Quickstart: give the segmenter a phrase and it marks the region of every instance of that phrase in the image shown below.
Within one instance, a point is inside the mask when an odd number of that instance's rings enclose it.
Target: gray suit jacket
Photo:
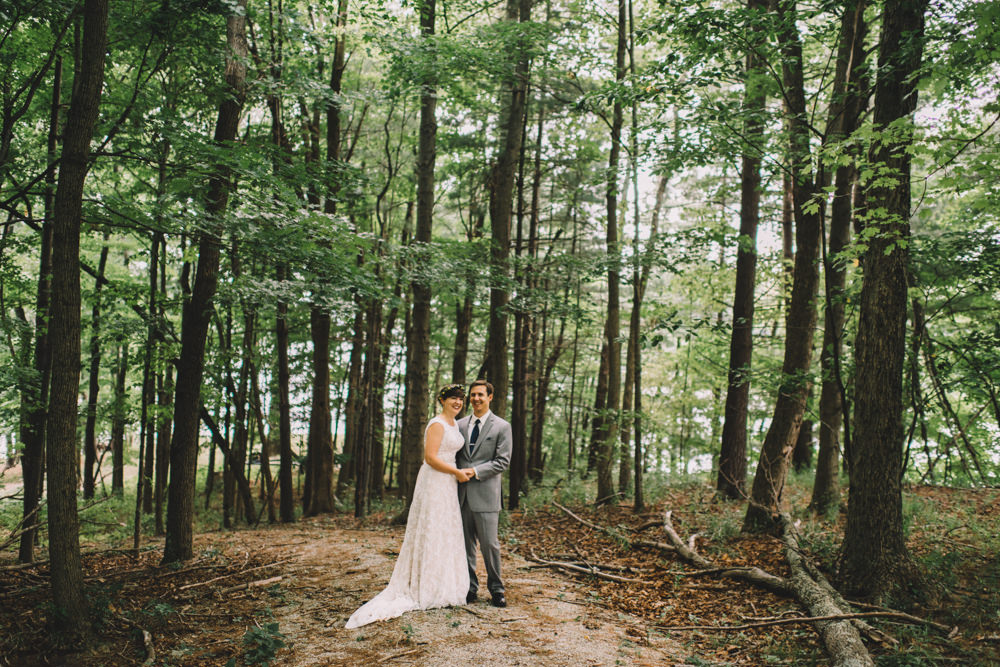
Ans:
[[[511,426],[508,422],[490,412],[485,422],[480,425],[480,434],[471,457],[469,451],[469,439],[471,427],[475,417],[471,415],[458,420],[457,424],[465,440],[465,445],[456,453],[456,463],[458,468],[475,468],[476,477],[467,482],[458,484],[459,503],[467,501],[471,510],[478,512],[498,512],[501,508],[501,489],[502,473],[509,466],[512,446]]]

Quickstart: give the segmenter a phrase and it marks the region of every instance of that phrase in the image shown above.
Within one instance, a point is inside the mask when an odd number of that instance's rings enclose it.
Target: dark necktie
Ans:
[[[474,451],[474,447],[479,436],[480,430],[480,419],[476,419],[473,429],[470,436],[470,455]]]

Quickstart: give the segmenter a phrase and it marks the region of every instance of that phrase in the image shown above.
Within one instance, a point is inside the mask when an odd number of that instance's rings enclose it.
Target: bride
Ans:
[[[464,387],[453,383],[442,388],[436,396],[442,410],[428,424],[425,430],[424,460],[417,477],[403,542],[388,585],[384,590],[357,610],[346,623],[345,628],[356,628],[373,622],[397,617],[408,611],[463,604],[470,585],[456,483],[469,481],[471,475],[455,466],[455,453],[465,445],[455,420],[464,407]]]

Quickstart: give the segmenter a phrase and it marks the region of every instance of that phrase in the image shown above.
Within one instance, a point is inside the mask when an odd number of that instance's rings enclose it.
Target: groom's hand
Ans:
[[[476,473],[474,468],[467,468],[462,470],[465,472],[468,474],[468,479],[471,480],[476,478]]]

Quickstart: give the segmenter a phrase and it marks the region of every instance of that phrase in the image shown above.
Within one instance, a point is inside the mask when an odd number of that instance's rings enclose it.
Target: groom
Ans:
[[[470,385],[470,402],[473,414],[458,421],[458,426],[466,444],[456,455],[456,465],[473,475],[469,481],[458,486],[470,580],[467,604],[476,601],[479,583],[476,574],[476,543],[479,543],[487,573],[487,585],[493,606],[506,607],[505,591],[500,572],[500,553],[498,533],[498,522],[501,505],[501,486],[502,472],[509,466],[512,444],[511,427],[509,423],[490,411],[490,403],[493,397],[493,385],[485,380],[477,380]]]

